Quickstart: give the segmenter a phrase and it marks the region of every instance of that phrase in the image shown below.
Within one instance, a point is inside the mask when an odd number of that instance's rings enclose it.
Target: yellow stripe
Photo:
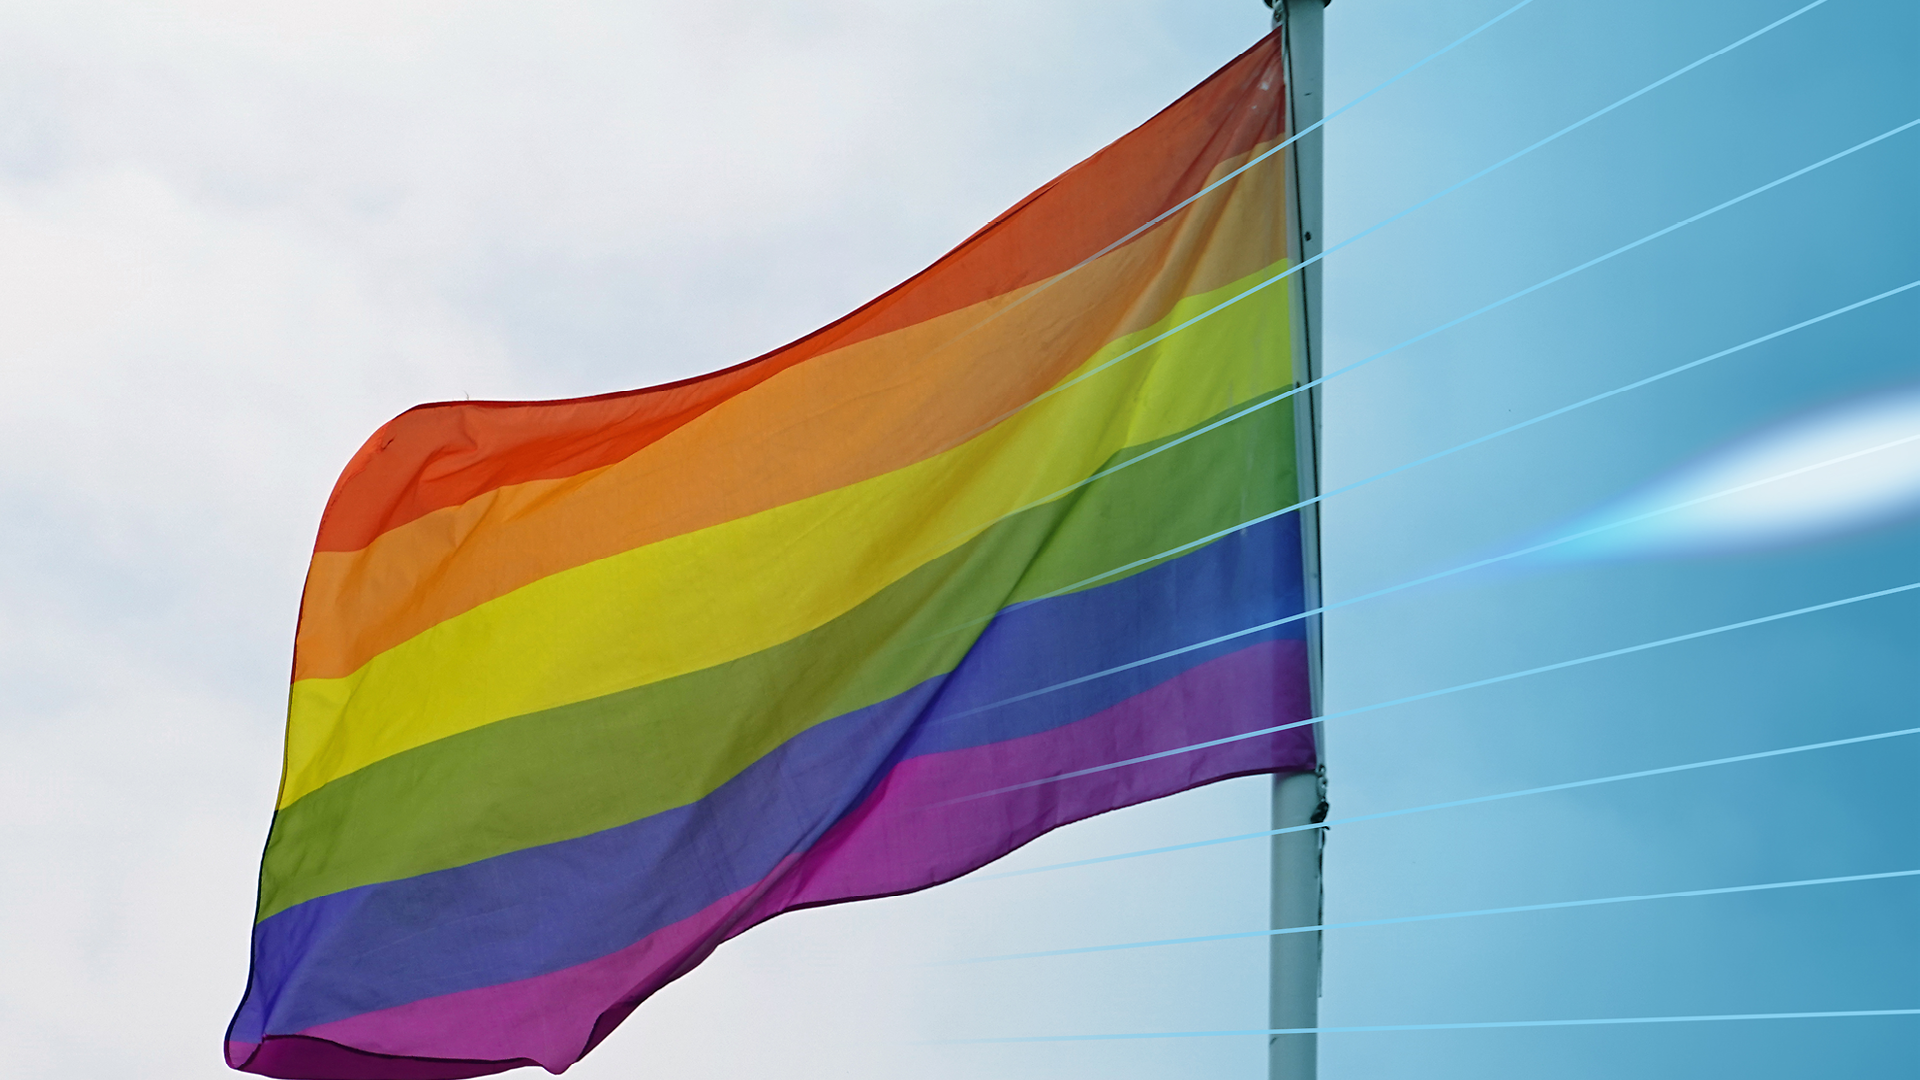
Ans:
[[[1175,434],[1234,404],[1288,385],[1283,289],[1269,289],[1076,384],[1081,374],[1279,271],[1276,266],[1214,292],[1184,299],[1161,323],[1109,345],[1064,381],[1075,385],[1043,399],[955,449],[872,479],[557,573],[474,608],[386,651],[347,677],[297,681],[292,689],[282,807],[333,779],[393,754],[488,723],[639,686],[749,655],[820,626],[1004,516],[1086,478],[1117,450]]]

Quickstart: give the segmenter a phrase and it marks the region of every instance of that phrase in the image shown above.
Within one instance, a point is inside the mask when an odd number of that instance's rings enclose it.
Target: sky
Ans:
[[[1030,190],[1154,113],[1260,36],[1268,14],[1255,0],[458,4],[14,3],[0,11],[0,673],[11,690],[0,706],[0,1041],[19,1076],[167,1080],[222,1075],[217,1042],[243,987],[254,876],[276,784],[294,611],[321,506],[340,466],[373,427],[421,400],[559,397],[647,385],[739,362],[828,322],[911,274]],[[1372,227],[1794,11],[1807,0],[1535,1],[1327,125],[1327,238],[1325,321],[1325,385],[1325,488],[1325,548],[1328,752],[1334,819],[1920,727],[1920,590],[1877,597],[1360,713],[1352,710],[1920,582],[1920,539],[1900,450],[1821,468],[1835,445],[1906,402],[1920,383],[1920,289],[1892,295],[1387,477],[1378,474],[1920,280],[1920,127],[1713,209],[1920,117],[1920,12],[1898,0],[1829,0],[1372,232]],[[1256,930],[1266,924],[1266,844],[1242,842],[1006,878],[994,874],[1265,828],[1266,782],[1237,780],[1064,829],[967,880],[909,897],[790,914],[749,933],[652,1001],[570,1075],[596,1077],[1264,1077],[1261,1036],[988,1044],[951,1040],[1262,1028],[1267,945],[1256,938],[1023,961],[947,963],[1007,953]],[[1330,831],[1326,918],[1338,922],[1920,870],[1920,736],[1910,735],[1341,826]],[[1920,878],[1905,877],[1328,931],[1323,1023],[1368,1026],[1920,1008]],[[1920,1016],[1326,1034],[1323,1077],[1881,1076],[1920,1065]],[[1338,108],[1515,3],[1340,0],[1327,10],[1328,103]],[[1783,471],[1813,467],[1800,480],[1511,558],[1502,556]],[[1851,485],[1882,500],[1853,518],[1812,497]],[[1603,255],[1589,268],[1457,321]]]

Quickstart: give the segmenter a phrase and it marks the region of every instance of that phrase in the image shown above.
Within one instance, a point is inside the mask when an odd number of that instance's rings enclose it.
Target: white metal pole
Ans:
[[[1274,26],[1282,28],[1291,133],[1318,122],[1323,116],[1323,9],[1330,0],[1266,0],[1273,9]],[[1271,940],[1270,1028],[1295,1030],[1318,1027],[1322,952],[1319,932],[1273,936]],[[1322,829],[1276,835],[1272,845],[1272,925],[1277,928],[1319,925],[1322,921]],[[1289,258],[1296,264],[1321,252],[1322,134],[1316,130],[1288,148]],[[1299,273],[1290,294],[1298,381],[1311,381],[1320,375],[1321,272],[1318,262]],[[1321,765],[1316,774],[1292,774],[1275,778],[1272,806],[1273,828],[1283,828],[1323,820],[1327,810],[1324,744],[1315,725]],[[1320,396],[1317,389],[1294,397],[1301,498],[1319,494]],[[1314,1080],[1317,1072],[1317,1036],[1312,1034],[1270,1035],[1269,1080]],[[1301,510],[1306,606],[1321,606],[1318,504]],[[1322,711],[1322,649],[1320,620],[1314,617],[1306,625],[1313,714]]]

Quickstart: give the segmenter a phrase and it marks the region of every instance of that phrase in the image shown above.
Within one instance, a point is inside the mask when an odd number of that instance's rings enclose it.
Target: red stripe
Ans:
[[[731,368],[676,383],[588,398],[543,402],[446,402],[415,407],[383,426],[356,453],[337,482],[320,527],[316,551],[356,551],[389,529],[501,487],[534,480],[562,478],[620,461],[730,398],[813,356],[887,333],[1002,295],[1065,271],[1200,190],[1217,165],[1278,137],[1282,130],[1278,36],[1270,35],[1147,123],[1035,192],[912,279],[829,326],[781,349]]]

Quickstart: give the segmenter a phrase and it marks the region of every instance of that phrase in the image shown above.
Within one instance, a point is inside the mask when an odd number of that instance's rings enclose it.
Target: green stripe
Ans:
[[[313,897],[381,881],[395,880],[619,826],[699,799],[796,734],[827,719],[885,700],[956,666],[994,613],[1008,604],[1040,597],[1279,508],[1294,500],[1292,408],[1284,401],[1180,443],[1188,433],[1119,452],[1106,467],[1179,443],[1051,502],[1001,521],[972,541],[911,573],[838,619],[790,641],[729,663],[611,695],[497,722],[383,759],[312,792],[277,814],[263,863],[260,919]],[[708,724],[711,735],[694,748],[663,734],[694,722]],[[1092,584],[1105,584],[1156,565],[1150,561]]]

